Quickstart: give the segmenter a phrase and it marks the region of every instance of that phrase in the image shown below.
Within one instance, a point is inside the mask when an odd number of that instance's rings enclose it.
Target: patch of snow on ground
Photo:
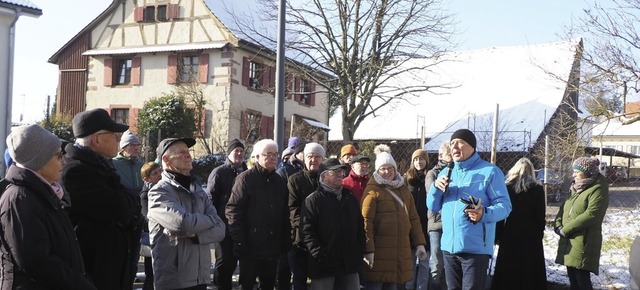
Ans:
[[[638,233],[640,226],[640,209],[633,210],[625,210],[614,213],[608,213],[605,217],[603,224],[603,245],[612,240],[614,246],[607,246],[601,254],[599,275],[590,275],[594,288],[601,288],[614,287],[618,289],[629,289],[630,276],[628,268],[629,264],[629,244],[622,242],[616,244],[616,240],[624,241],[629,239],[632,241]],[[550,226],[545,231],[543,241],[547,271],[547,278],[549,282],[565,285],[569,285],[569,281],[567,275],[566,267],[555,263],[559,238]]]

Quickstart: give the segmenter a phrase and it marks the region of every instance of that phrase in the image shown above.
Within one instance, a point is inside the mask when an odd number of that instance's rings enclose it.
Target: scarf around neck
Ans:
[[[596,183],[599,177],[599,174],[596,175],[588,178],[575,180],[572,184],[570,189],[572,193],[579,193],[590,187],[595,183]]]
[[[387,185],[391,187],[392,188],[398,188],[404,184],[404,178],[400,175],[396,173],[395,178],[392,180],[388,180],[379,175],[377,172],[374,172],[373,175],[374,180],[379,184],[383,185]]]

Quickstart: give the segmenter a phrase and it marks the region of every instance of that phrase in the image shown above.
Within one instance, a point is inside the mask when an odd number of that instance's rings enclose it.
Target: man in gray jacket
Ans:
[[[163,170],[161,181],[149,191],[149,209],[148,214],[153,263],[155,289],[182,289],[205,290],[207,285],[211,283],[210,274],[211,257],[209,244],[221,241],[225,235],[225,225],[218,215],[208,195],[194,177],[190,175],[192,168],[192,160],[189,150],[196,142],[191,138],[168,138],[161,141],[157,149],[157,155],[161,157]]]

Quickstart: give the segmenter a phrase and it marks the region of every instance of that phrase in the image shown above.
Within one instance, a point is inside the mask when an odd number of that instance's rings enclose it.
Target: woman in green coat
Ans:
[[[571,290],[577,289],[586,290],[593,289],[590,278],[590,272],[599,274],[599,264],[602,242],[602,223],[609,203],[608,186],[605,177],[600,174],[598,168],[599,162],[596,158],[580,157],[573,162],[573,173],[574,181],[571,187],[571,194],[560,209],[555,220],[555,231],[560,237],[556,262],[566,266]]]

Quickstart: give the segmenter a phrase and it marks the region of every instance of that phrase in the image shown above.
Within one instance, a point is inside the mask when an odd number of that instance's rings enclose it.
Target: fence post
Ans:
[[[493,127],[492,136],[493,134],[491,149],[491,163],[496,165],[497,161],[497,136],[498,125],[499,115],[499,104],[496,104],[496,108],[494,116]]]

